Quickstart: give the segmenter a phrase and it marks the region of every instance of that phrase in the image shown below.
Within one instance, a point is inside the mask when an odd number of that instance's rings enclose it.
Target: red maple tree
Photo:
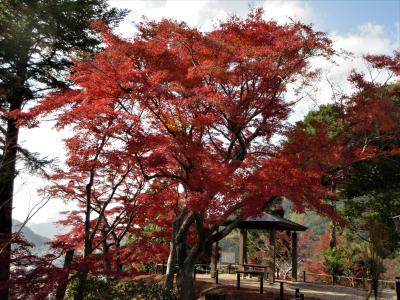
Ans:
[[[99,133],[106,132],[116,141],[113,145],[114,156],[131,163],[133,168],[138,169],[148,185],[159,179],[183,192],[176,204],[172,232],[167,281],[166,286],[170,288],[174,262],[179,264],[178,284],[181,288],[181,299],[194,299],[192,272],[195,262],[211,244],[227,235],[241,219],[260,214],[269,199],[276,196],[285,196],[295,203],[298,209],[310,208],[324,214],[330,214],[329,206],[320,201],[330,192],[321,183],[322,172],[298,167],[293,161],[279,154],[280,149],[273,138],[284,133],[287,118],[297,99],[287,99],[285,95],[289,85],[299,80],[305,85],[312,81],[316,74],[309,66],[309,59],[318,56],[328,57],[333,53],[329,41],[323,33],[313,31],[311,27],[300,23],[279,25],[275,22],[262,20],[262,10],[255,10],[245,19],[233,17],[211,32],[203,33],[184,24],[168,20],[157,22],[144,22],[138,25],[139,32],[132,41],[121,40],[100,24],[96,25],[102,32],[106,48],[94,57],[75,62],[71,77],[77,88],[51,94],[30,112],[30,116],[58,111],[58,126],[78,126],[93,134],[87,137],[82,136],[81,142],[94,139],[93,144],[100,143]],[[77,157],[76,165],[93,163],[81,157]],[[86,189],[90,183],[90,176],[85,178]],[[217,229],[223,224],[227,225],[221,232]],[[105,126],[111,118],[113,122],[109,127]],[[190,231],[195,238],[187,238]]]
[[[182,299],[194,299],[192,272],[196,261],[212,243],[226,236],[241,219],[262,213],[266,203],[273,197],[284,196],[292,201],[296,210],[312,209],[322,214],[333,216],[334,212],[324,199],[335,197],[333,186],[343,178],[343,171],[354,162],[398,150],[390,147],[379,153],[373,143],[366,144],[357,131],[380,129],[382,138],[397,134],[398,127],[384,118],[389,115],[392,121],[397,115],[397,110],[377,92],[383,88],[368,84],[360,75],[354,74],[351,79],[363,89],[344,102],[343,116],[346,125],[332,140],[327,126],[320,123],[318,132],[312,135],[300,126],[288,131],[287,118],[297,100],[286,97],[286,90],[295,82],[301,80],[304,86],[315,79],[316,72],[309,67],[310,58],[320,56],[328,58],[333,53],[329,41],[323,33],[313,31],[311,27],[300,23],[282,25],[262,19],[262,10],[255,10],[245,19],[233,17],[209,32],[203,33],[184,24],[168,20],[158,22],[146,21],[138,25],[138,34],[130,41],[121,40],[100,23],[94,24],[103,35],[105,49],[93,57],[75,62],[71,78],[77,86],[73,89],[51,94],[26,115],[14,112],[22,121],[32,122],[32,116],[57,113],[59,126],[74,126],[76,135],[68,143],[71,153],[68,172],[59,171],[59,179],[68,181],[63,184],[70,196],[77,192],[82,199],[89,197],[81,212],[71,214],[71,221],[83,211],[85,218],[83,231],[76,230],[87,249],[93,248],[91,243],[102,241],[101,232],[109,227],[105,221],[122,212],[128,216],[130,212],[129,201],[137,186],[127,186],[123,193],[124,200],[112,199],[123,204],[119,210],[103,211],[109,216],[87,221],[91,211],[102,210],[107,200],[96,199],[131,167],[134,172],[128,180],[139,179],[147,189],[156,189],[156,193],[141,194],[138,200],[143,201],[143,207],[133,206],[135,216],[144,209],[155,220],[164,214],[162,207],[170,207],[168,215],[174,221],[169,226],[171,236],[168,274],[165,287],[171,288],[174,264],[179,264],[178,284]],[[368,58],[376,67],[384,67],[398,73],[399,66],[397,53],[394,58],[381,56]],[[289,135],[288,143],[278,147],[275,137]],[[96,151],[105,145],[104,160],[100,162]],[[101,186],[99,195],[92,188],[96,185]],[[143,218],[136,226],[146,226]],[[95,183],[94,174],[98,174],[100,181]]]
[[[78,277],[77,297],[83,297],[84,287],[88,274],[95,275],[120,276],[123,271],[123,264],[128,272],[137,271],[134,264],[161,261],[167,254],[167,247],[155,240],[162,237],[166,238],[165,232],[144,232],[146,226],[157,226],[173,218],[169,212],[172,206],[171,201],[171,187],[165,186],[158,181],[145,185],[140,171],[132,158],[118,148],[120,145],[117,139],[113,136],[114,128],[118,126],[118,120],[113,116],[104,116],[97,122],[89,121],[85,116],[85,112],[81,112],[80,117],[74,124],[74,135],[65,142],[69,153],[65,168],[56,170],[51,177],[53,183],[44,191],[50,194],[52,198],[62,199],[67,203],[74,204],[77,208],[67,212],[64,220],[58,223],[71,229],[68,233],[57,236],[53,243],[53,248],[66,252],[71,249],[75,249],[74,263],[70,266],[69,271],[77,271]],[[139,248],[143,250],[140,252],[131,250]],[[135,237],[129,242],[125,241],[131,237]],[[88,115],[93,113],[88,109]],[[151,251],[144,251],[150,247]]]

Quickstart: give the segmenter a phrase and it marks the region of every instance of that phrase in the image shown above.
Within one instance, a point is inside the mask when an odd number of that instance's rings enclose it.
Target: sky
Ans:
[[[140,21],[143,15],[150,19],[159,20],[163,18],[170,18],[185,22],[190,26],[197,27],[204,31],[211,31],[217,20],[222,20],[232,15],[245,16],[248,12],[250,7],[263,7],[266,19],[273,19],[282,24],[292,19],[313,25],[314,30],[326,32],[332,40],[335,49],[348,51],[352,53],[351,57],[344,58],[340,57],[335,58],[335,65],[316,60],[312,62],[314,67],[321,69],[321,80],[316,93],[317,104],[328,103],[331,99],[331,89],[326,79],[345,90],[350,88],[346,80],[351,69],[365,70],[366,66],[361,57],[366,54],[390,54],[396,49],[400,49],[400,1],[384,0],[314,0],[308,1],[292,0],[288,1],[268,0],[233,1],[169,0],[148,1],[116,0],[110,0],[109,5],[121,8],[126,8],[130,10],[129,14],[116,30],[118,34],[126,38],[133,36],[135,32],[134,23]],[[36,129],[21,129],[20,141],[22,145],[46,157],[63,161],[65,154],[65,150],[62,139],[70,136],[71,132],[57,132],[53,127],[53,122],[44,122]],[[27,174],[20,174],[15,183],[14,209],[13,214],[14,218],[23,221],[30,210],[43,201],[43,197],[37,195],[37,191],[48,183],[43,179]],[[30,221],[35,223],[54,221],[60,218],[60,212],[72,207],[66,205],[59,199],[51,199]],[[298,105],[291,117],[292,122],[299,120],[311,109],[315,108],[316,102],[308,99]]]

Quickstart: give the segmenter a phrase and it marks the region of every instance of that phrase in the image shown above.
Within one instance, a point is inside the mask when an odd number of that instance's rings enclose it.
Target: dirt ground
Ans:
[[[264,295],[259,295],[259,283],[257,278],[251,278],[241,279],[241,290],[236,289],[236,274],[223,274],[219,275],[219,283],[217,286],[208,274],[197,274],[196,281],[203,294],[206,290],[210,293],[222,293],[228,295],[227,300],[237,300],[241,299],[252,300],[258,299],[262,300],[267,299],[275,299],[279,294],[279,284],[277,282],[273,285],[267,282],[264,283]],[[335,286],[316,284],[297,282],[298,283],[284,282],[284,291],[285,299],[294,299],[295,288],[299,288],[301,293],[305,294],[305,299],[310,300],[315,300],[319,299],[324,300],[334,300],[338,299],[349,300],[360,300],[365,299],[366,291],[358,289]],[[391,290],[383,290],[379,296],[379,300],[395,300],[396,298],[395,291]],[[204,297],[200,297],[199,299],[204,299]]]

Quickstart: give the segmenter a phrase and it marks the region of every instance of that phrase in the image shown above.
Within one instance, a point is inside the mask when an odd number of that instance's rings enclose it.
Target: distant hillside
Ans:
[[[314,240],[318,239],[320,235],[324,233],[327,225],[330,221],[327,217],[322,217],[316,213],[311,211],[306,211],[305,213],[299,214],[292,212],[291,204],[288,200],[284,200],[282,204],[285,212],[285,218],[308,227],[313,232],[312,239]]]
[[[29,226],[31,229],[37,233],[50,239],[52,239],[57,235],[64,234],[68,232],[69,231],[69,227],[61,227],[57,225],[53,222],[46,222],[44,223],[30,223]]]
[[[33,244],[37,247],[41,247],[45,246],[46,243],[50,242],[50,239],[36,233],[27,226],[22,227],[22,232],[27,241],[31,242]],[[17,220],[13,219],[13,232],[17,232],[21,227],[22,223]]]

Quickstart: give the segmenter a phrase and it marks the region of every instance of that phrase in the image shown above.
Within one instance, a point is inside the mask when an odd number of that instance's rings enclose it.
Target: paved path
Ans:
[[[295,288],[299,288],[301,293],[303,293],[307,300],[307,296],[311,297],[319,298],[323,300],[334,300],[338,299],[349,300],[361,300],[365,299],[366,291],[358,289],[318,284],[305,283],[299,282],[295,283],[291,282],[284,282],[284,288],[285,294],[294,295]],[[236,274],[219,274],[219,284],[227,286],[236,286]],[[256,277],[251,278],[241,279],[241,287],[245,288],[258,289],[259,287],[259,282]],[[381,294],[379,299],[390,300],[395,300],[396,298],[394,290],[384,290]],[[274,285],[265,282],[264,286],[264,290],[273,292],[277,294],[279,293],[279,283],[275,283]],[[196,274],[196,280],[210,282],[214,282],[214,279],[211,279],[209,274]]]

